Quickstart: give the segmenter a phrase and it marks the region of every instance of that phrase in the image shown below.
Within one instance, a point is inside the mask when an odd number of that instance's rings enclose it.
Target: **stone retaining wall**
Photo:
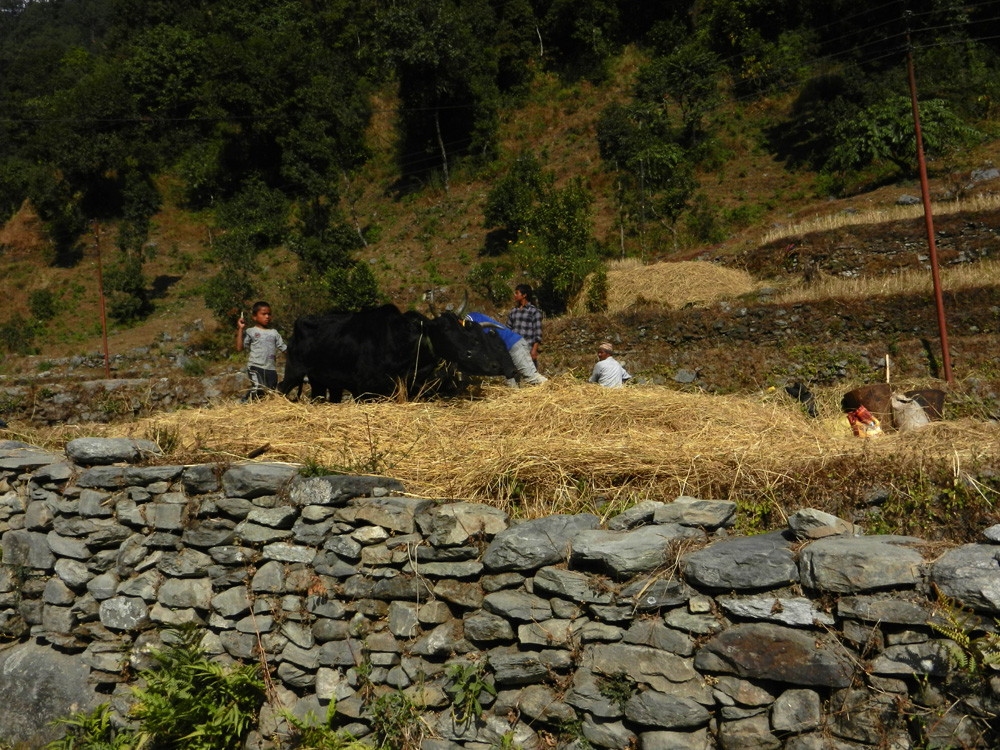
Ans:
[[[165,626],[193,622],[205,627],[204,647],[222,660],[258,661],[262,646],[282,703],[301,717],[311,711],[362,737],[371,731],[371,698],[399,691],[424,711],[424,750],[540,749],[547,745],[651,750],[996,747],[997,681],[951,667],[948,642],[928,622],[946,623],[934,606],[933,587],[978,611],[966,627],[973,638],[985,635],[1000,609],[1000,548],[990,540],[931,554],[916,537],[865,536],[845,522],[817,511],[798,511],[785,531],[744,538],[726,534],[737,512],[733,503],[687,498],[642,504],[606,521],[588,513],[515,523],[489,505],[411,497],[389,477],[300,476],[295,466],[279,464],[138,465],[156,446],[127,439],[79,439],[63,455],[12,442],[0,443],[0,634],[0,741],[36,748],[59,731],[43,726],[54,717],[106,701],[126,715],[129,678],[146,666]],[[497,693],[482,692],[483,717],[462,721],[447,692],[454,663],[478,668]],[[283,728],[271,706],[247,747],[271,747],[268,735]]]

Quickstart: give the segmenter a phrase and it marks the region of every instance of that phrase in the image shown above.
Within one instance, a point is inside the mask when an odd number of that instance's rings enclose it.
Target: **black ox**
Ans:
[[[300,317],[295,321],[286,356],[285,376],[277,389],[286,395],[298,387],[300,394],[305,377],[309,381],[313,398],[327,395],[330,401],[340,401],[345,390],[356,398],[391,397],[403,384],[408,394],[417,394],[425,388],[442,362],[448,363],[471,375],[514,377],[515,370],[507,349],[495,331],[484,329],[449,312],[430,318],[413,311],[402,313],[393,304],[353,313],[333,313]]]

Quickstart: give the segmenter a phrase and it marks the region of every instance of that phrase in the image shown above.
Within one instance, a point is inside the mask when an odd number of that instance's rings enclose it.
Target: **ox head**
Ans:
[[[474,322],[464,322],[453,313],[447,312],[432,319],[424,318],[423,329],[430,341],[436,356],[455,365],[464,372],[473,375],[514,377],[515,372],[513,363],[506,347],[495,331],[487,331]]]

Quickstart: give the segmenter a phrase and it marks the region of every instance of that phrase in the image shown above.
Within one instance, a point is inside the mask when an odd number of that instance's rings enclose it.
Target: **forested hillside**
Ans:
[[[202,298],[219,322],[229,324],[249,300],[266,293],[289,319],[297,313],[332,307],[354,309],[384,298],[411,305],[428,286],[463,285],[490,303],[504,300],[513,277],[532,280],[548,313],[562,311],[588,274],[610,257],[680,258],[819,199],[850,195],[914,176],[915,162],[905,54],[912,49],[926,149],[939,176],[970,167],[968,153],[993,139],[999,90],[1000,3],[923,0],[861,4],[844,0],[717,0],[657,4],[633,0],[313,0],[170,0],[0,0],[0,220],[37,218],[44,241],[33,259],[48,268],[93,274],[84,256],[103,227],[104,281],[111,318],[125,325],[155,313],[165,279],[197,274],[187,293]],[[29,352],[52,318],[74,305],[74,285],[35,271],[7,278],[5,296],[14,308],[3,326],[3,346]],[[170,254],[176,277],[151,276],[155,255]],[[199,237],[162,246],[166,222],[184,225],[171,236]],[[0,244],[0,263],[12,246]]]

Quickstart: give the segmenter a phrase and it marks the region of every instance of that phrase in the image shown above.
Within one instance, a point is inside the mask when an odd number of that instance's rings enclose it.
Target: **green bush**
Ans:
[[[67,736],[47,745],[47,750],[126,750],[180,748],[187,750],[238,750],[248,731],[256,725],[257,714],[264,697],[264,685],[258,665],[226,667],[207,658],[201,646],[202,631],[192,625],[164,631],[165,640],[172,642],[163,650],[152,653],[159,669],[142,671],[140,677],[145,686],[133,689],[135,701],[129,715],[138,721],[137,730],[116,732],[111,722],[107,705],[100,706],[91,715],[79,712],[56,722],[67,726]]]
[[[48,744],[45,750],[132,750],[134,743],[130,733],[116,731],[111,721],[111,713],[109,704],[105,703],[96,707],[92,713],[78,712],[66,718],[60,719],[55,723],[66,726],[65,736]]]
[[[862,169],[872,165],[879,166],[892,163],[901,173],[914,173],[916,166],[916,141],[910,97],[895,96],[861,110],[855,117],[840,122],[834,131],[837,144],[824,168],[828,171],[845,171]],[[955,115],[947,102],[941,99],[931,99],[920,103],[921,132],[925,151],[929,154],[939,154],[981,138],[982,134]]]
[[[466,277],[467,283],[493,304],[498,306],[508,301],[511,295],[510,281],[513,275],[513,269],[509,264],[499,261],[487,261],[475,265]]]
[[[378,301],[378,284],[374,274],[367,263],[359,261],[347,267],[331,269],[324,274],[323,280],[330,309],[344,311],[357,311],[370,307]]]
[[[45,321],[50,320],[58,314],[59,309],[60,297],[48,289],[37,289],[29,293],[28,301],[30,313],[40,321]]]
[[[5,323],[0,324],[0,347],[10,353],[24,355],[35,353],[34,341],[40,327],[37,321],[32,321],[15,312],[9,318]]]
[[[599,265],[601,258],[591,234],[591,196],[578,179],[561,189],[553,189],[543,196],[533,211],[530,230],[520,230],[512,246],[514,256],[530,277],[538,280],[537,296],[542,307],[554,312],[565,311],[568,300],[579,292],[587,275]]]
[[[254,289],[247,274],[233,269],[224,269],[206,283],[204,295],[206,306],[211,310],[218,321],[226,326],[235,327],[236,320],[245,306],[253,295]]]
[[[608,285],[607,270],[602,266],[593,272],[590,278],[590,283],[586,293],[586,307],[587,311],[592,313],[605,312],[608,306]]]

